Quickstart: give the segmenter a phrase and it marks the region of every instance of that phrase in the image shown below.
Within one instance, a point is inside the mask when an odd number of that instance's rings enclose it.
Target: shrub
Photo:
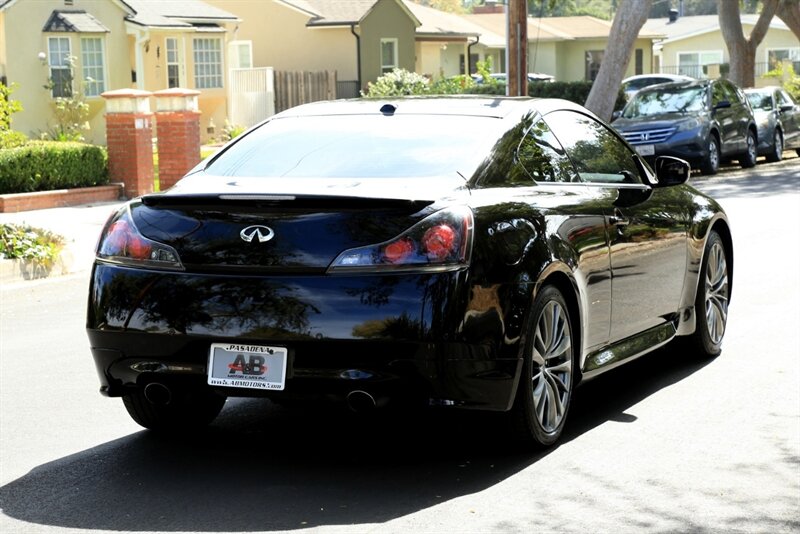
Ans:
[[[54,265],[64,245],[64,238],[52,232],[28,226],[20,226],[9,224],[0,224],[0,258],[11,259],[18,259],[31,261],[36,266],[49,270]]]
[[[472,88],[476,85],[471,76],[461,75],[448,78],[441,78],[430,85],[430,94],[461,94]]]
[[[9,130],[0,130],[0,149],[16,148],[25,144],[28,140],[26,136],[20,132]]]
[[[588,96],[592,86],[592,82],[531,82],[528,88],[528,94],[533,97],[546,98],[559,98],[571,101],[580,105],[584,105]],[[621,109],[625,104],[625,97],[623,92],[620,88],[618,91],[614,109]]]
[[[795,71],[792,64],[788,62],[786,73],[784,73],[784,64],[781,62],[776,62],[774,69],[768,72],[763,75],[764,78],[775,78],[783,81],[782,86],[791,96],[796,101],[800,101],[800,76]]]
[[[16,84],[11,84],[9,87],[0,82],[0,131],[6,131],[11,129],[11,118],[12,114],[23,110],[23,109],[19,101],[13,100],[11,98],[11,93],[17,88]]]
[[[0,151],[0,194],[51,190],[65,188],[94,186],[108,184],[107,157],[105,149],[97,146],[70,142],[59,143],[39,141],[32,141],[21,147]]]
[[[373,97],[400,96],[430,94],[430,83],[429,79],[422,75],[405,70],[406,69],[395,68],[394,70],[378,78],[375,83],[369,82],[367,93],[362,96]]]

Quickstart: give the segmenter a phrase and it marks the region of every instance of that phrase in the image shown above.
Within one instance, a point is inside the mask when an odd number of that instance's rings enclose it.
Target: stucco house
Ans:
[[[359,90],[384,73],[398,67],[413,71],[415,67],[415,29],[421,24],[402,0],[267,0],[256,2],[249,0],[205,0],[210,4],[237,15],[242,21],[234,32],[236,42],[241,43],[242,55],[252,57],[252,67],[273,67],[277,70],[296,71],[337,71],[338,97],[357,96]]]
[[[552,75],[559,81],[593,81],[598,73],[611,32],[611,22],[589,16],[536,18],[528,16],[527,25],[528,47],[528,71]],[[664,37],[659,32],[642,29],[634,45],[634,52],[625,75],[652,73],[653,65],[652,49],[654,40]],[[495,34],[504,36],[506,32],[506,14],[501,12],[464,15],[464,18]],[[498,61],[501,66],[505,63],[505,46],[498,53]]]
[[[708,65],[729,63],[729,54],[720,29],[718,16],[714,15],[648,19],[642,30],[662,34],[666,37],[654,45],[655,72],[683,74],[699,78],[706,77]],[[766,35],[756,51],[756,77],[757,85],[762,85],[770,82],[759,77],[775,67],[776,62],[786,59],[793,61],[796,72],[800,72],[800,41],[779,18],[773,17]],[[749,36],[759,16],[746,14],[741,16],[744,34]]]
[[[0,0],[0,80],[19,86],[13,96],[22,103],[25,110],[14,115],[14,128],[34,137],[54,126],[53,98],[81,91],[89,105],[90,131],[86,133],[87,140],[105,144],[104,104],[101,92],[129,87],[153,91],[180,86],[200,91],[201,126],[207,138],[209,125],[223,125],[226,117],[226,77],[228,46],[234,29],[240,20],[237,16],[199,0]]]

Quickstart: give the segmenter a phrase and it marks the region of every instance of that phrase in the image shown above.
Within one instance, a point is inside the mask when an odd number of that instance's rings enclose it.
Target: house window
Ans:
[[[708,65],[723,63],[723,55],[722,51],[706,51],[704,52],[698,52],[678,53],[678,74],[690,76],[698,79],[707,77],[705,67]]]
[[[193,40],[195,83],[195,88],[199,89],[222,88],[222,62],[221,39],[217,38],[196,38]]]
[[[586,52],[586,57],[585,80],[588,81],[594,81],[596,78],[600,68],[604,54],[604,50],[590,50]]]
[[[381,72],[384,74],[398,67],[398,56],[397,52],[398,40],[393,38],[394,39],[381,39],[380,45],[381,47]]]
[[[181,66],[179,44],[177,38],[166,38],[166,54],[167,80],[168,88],[173,88],[180,87],[181,84],[180,77]]]
[[[66,37],[48,37],[48,59],[50,74],[50,79],[52,87],[51,91],[53,97],[68,97],[72,95],[72,77],[70,40]]]
[[[252,68],[253,63],[252,58],[252,41],[231,41],[229,44],[229,54],[230,68],[238,68],[247,69]]]
[[[459,62],[460,74],[471,74],[478,69],[476,69],[477,62],[479,61],[479,54],[470,54],[470,60],[469,69],[465,64],[465,54],[460,54],[459,58]]]
[[[635,70],[634,74],[639,75],[643,74],[643,49],[635,49]]]
[[[800,72],[800,48],[787,48],[785,49],[771,49],[767,50],[767,66],[769,70],[777,68],[782,62],[782,61],[787,59],[792,61],[795,72]]]
[[[105,91],[104,54],[103,39],[99,37],[89,37],[81,39],[82,72],[85,83],[85,96],[98,96]]]

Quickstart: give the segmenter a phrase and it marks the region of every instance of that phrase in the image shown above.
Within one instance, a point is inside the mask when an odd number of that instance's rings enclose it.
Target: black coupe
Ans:
[[[506,412],[514,436],[530,444],[549,445],[559,439],[577,384],[683,336],[695,355],[715,356],[721,349],[731,292],[733,253],[728,219],[717,203],[686,184],[691,170],[686,162],[672,157],[657,157],[653,169],[612,129],[581,107],[565,101],[474,97],[339,101],[306,105],[283,112],[243,134],[164,193],[135,198],[111,217],[101,235],[91,279],[86,327],[104,395],[121,398],[133,419],[146,428],[171,431],[210,423],[230,396],[266,396],[278,402],[334,400],[360,411],[399,402]]]

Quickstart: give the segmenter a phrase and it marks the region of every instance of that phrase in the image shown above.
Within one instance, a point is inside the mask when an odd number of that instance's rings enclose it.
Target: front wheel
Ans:
[[[124,395],[122,399],[126,409],[133,420],[143,427],[160,432],[176,432],[199,429],[206,426],[214,420],[224,406],[226,398],[210,391],[181,391],[173,392],[160,388],[148,395],[139,390]]]
[[[701,162],[700,168],[702,175],[713,175],[718,172],[720,163],[721,152],[717,138],[714,134],[710,134],[706,144],[706,155]]]
[[[559,290],[552,286],[545,286],[538,294],[533,304],[524,345],[522,373],[512,414],[513,431],[516,438],[523,443],[541,447],[549,446],[556,442],[563,431],[573,392],[575,368],[575,347],[573,343],[572,326],[567,306],[563,296]]]
[[[748,131],[746,141],[746,151],[739,160],[740,166],[743,168],[750,168],[756,166],[757,156],[757,143],[755,135],[752,131]]]
[[[706,243],[695,302],[695,307],[698,318],[695,332],[691,338],[692,343],[704,356],[709,357],[717,356],[721,351],[722,340],[726,329],[730,291],[728,263],[724,246],[721,238],[716,231],[711,231]]]

